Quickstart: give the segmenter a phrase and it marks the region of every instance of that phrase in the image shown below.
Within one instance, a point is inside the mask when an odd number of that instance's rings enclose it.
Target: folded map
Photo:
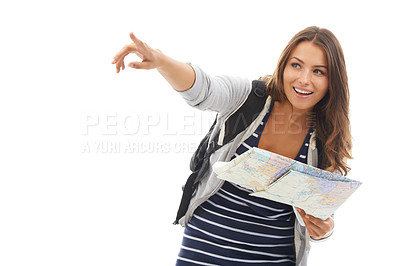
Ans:
[[[301,208],[308,214],[324,220],[337,210],[344,202],[362,183],[345,177],[337,173],[328,172],[268,151],[254,147],[229,162],[216,162],[213,166],[213,170],[219,178],[236,184],[254,192],[249,195],[265,198],[297,207]]]

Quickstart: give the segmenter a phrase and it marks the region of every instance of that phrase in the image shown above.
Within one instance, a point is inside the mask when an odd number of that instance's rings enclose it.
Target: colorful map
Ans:
[[[289,158],[254,147],[229,162],[218,162],[213,165],[213,169],[219,178],[226,180],[253,191],[250,195],[265,198],[295,206],[301,208],[307,213],[311,215],[324,220],[330,216],[361,184],[361,182],[349,179],[339,174],[326,171],[298,162]]]

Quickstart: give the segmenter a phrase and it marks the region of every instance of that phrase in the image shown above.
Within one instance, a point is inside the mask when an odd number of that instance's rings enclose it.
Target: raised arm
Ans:
[[[191,66],[173,59],[167,56],[159,50],[151,48],[150,46],[140,40],[132,33],[130,33],[130,37],[133,42],[129,45],[125,45],[116,55],[111,63],[116,65],[116,72],[119,73],[121,69],[124,70],[125,68],[124,58],[130,53],[134,53],[142,59],[142,62],[130,62],[127,67],[138,69],[157,69],[159,73],[163,76],[176,91],[185,91],[193,86],[195,79],[195,73]]]
[[[174,89],[179,92],[189,105],[202,110],[209,110],[218,112],[222,114],[231,112],[241,103],[246,99],[251,87],[250,82],[246,79],[237,77],[221,76],[211,76],[204,72],[199,67],[180,62],[167,56],[158,49],[154,49],[140,40],[132,33],[129,35],[133,42],[123,47],[116,55],[111,63],[116,65],[116,72],[118,73],[125,68],[124,58],[130,53],[133,53],[140,57],[142,61],[130,62],[127,66],[136,69],[157,69],[161,75],[165,78]]]

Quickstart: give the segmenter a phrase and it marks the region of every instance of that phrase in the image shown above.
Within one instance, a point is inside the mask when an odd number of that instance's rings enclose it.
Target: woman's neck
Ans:
[[[273,109],[271,115],[274,121],[282,125],[288,129],[292,128],[296,128],[303,132],[308,130],[310,126],[309,124],[310,114],[309,110],[304,110],[296,109],[287,101],[275,101]]]

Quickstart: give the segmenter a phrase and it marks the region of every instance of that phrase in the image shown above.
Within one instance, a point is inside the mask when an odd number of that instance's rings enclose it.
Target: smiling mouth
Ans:
[[[301,95],[311,95],[313,92],[301,90],[296,88],[297,87],[293,87],[293,88],[295,91],[297,93]]]

